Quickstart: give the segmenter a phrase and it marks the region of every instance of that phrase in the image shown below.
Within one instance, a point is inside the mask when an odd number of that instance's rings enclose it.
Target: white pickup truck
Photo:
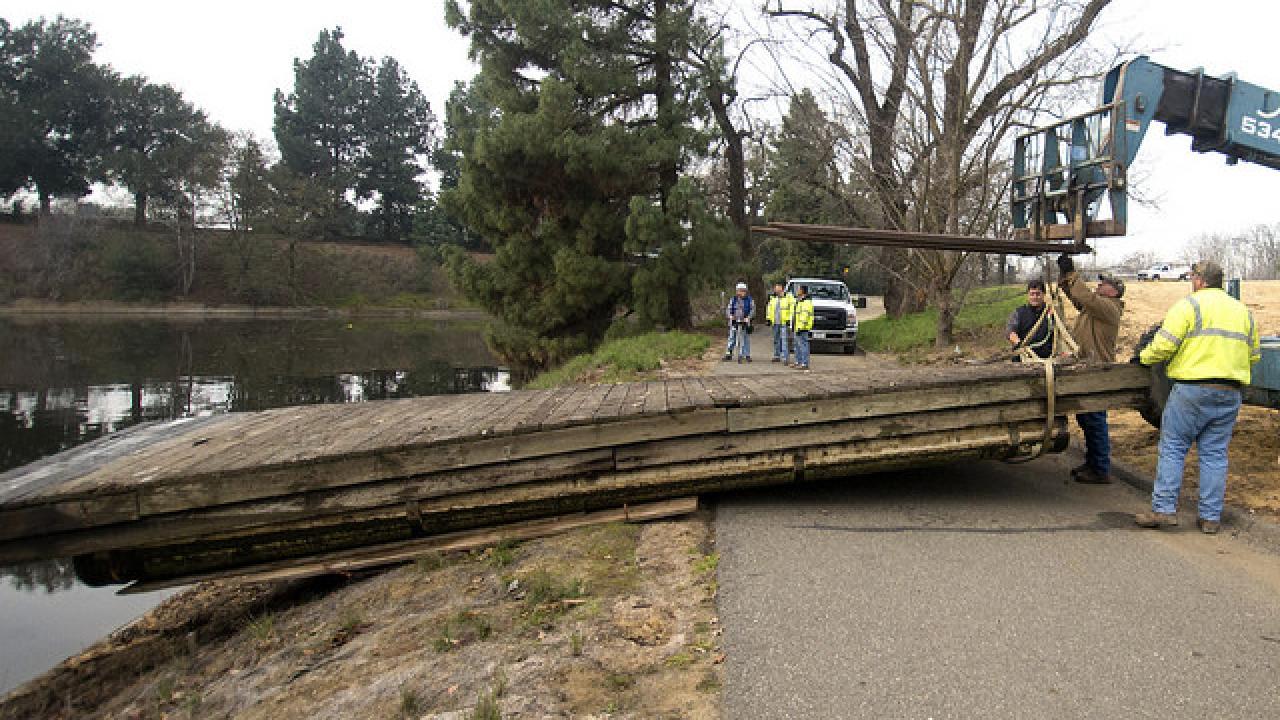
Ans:
[[[1139,281],[1179,280],[1185,280],[1189,278],[1191,271],[1190,266],[1163,263],[1154,265],[1137,273],[1137,277]]]
[[[786,292],[797,296],[798,286],[806,286],[814,307],[814,327],[810,335],[814,346],[838,346],[846,353],[856,353],[857,343],[858,321],[854,298],[843,281],[828,279],[793,278],[786,284]]]

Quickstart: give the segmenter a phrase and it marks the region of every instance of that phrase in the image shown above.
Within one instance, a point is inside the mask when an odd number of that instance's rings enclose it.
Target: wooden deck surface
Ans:
[[[485,394],[442,396],[352,404],[293,407],[139,427],[0,475],[0,549],[29,538],[63,534],[48,550],[109,547],[132,531],[140,542],[169,541],[186,533],[178,524],[188,522],[193,537],[248,525],[305,524],[310,517],[338,513],[357,519],[405,514],[404,502],[425,513],[490,502],[483,494],[504,487],[506,502],[519,503],[522,484],[540,483],[538,499],[584,492],[581,478],[588,477],[602,491],[650,482],[644,472],[665,472],[665,482],[700,462],[720,462],[723,467],[699,470],[699,477],[750,470],[763,455],[806,446],[862,443],[860,453],[893,453],[892,442],[876,450],[892,436],[958,432],[984,425],[986,446],[1002,435],[991,430],[1044,418],[1045,381],[1040,367],[1005,364],[988,366],[899,368],[857,373],[799,373],[767,377],[721,376]],[[1060,370],[1056,387],[1062,414],[1086,401],[1092,407],[1131,405],[1148,381],[1144,370],[1122,365]],[[778,454],[767,461],[783,467],[793,461]],[[93,542],[76,534],[100,528]],[[101,536],[117,526],[119,538]],[[161,534],[154,523],[169,523]]]

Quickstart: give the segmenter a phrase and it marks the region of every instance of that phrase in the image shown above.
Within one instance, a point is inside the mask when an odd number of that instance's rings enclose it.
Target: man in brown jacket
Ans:
[[[1125,289],[1123,281],[1111,275],[1099,275],[1099,284],[1092,292],[1076,272],[1072,258],[1064,253],[1057,261],[1061,273],[1060,284],[1079,313],[1071,334],[1080,346],[1080,360],[1092,363],[1110,363],[1115,361],[1115,346],[1124,305],[1122,299]],[[1110,450],[1109,433],[1106,411],[1076,414],[1076,418],[1084,435],[1086,444],[1085,463],[1072,470],[1072,476],[1077,482],[1099,484],[1110,483]]]

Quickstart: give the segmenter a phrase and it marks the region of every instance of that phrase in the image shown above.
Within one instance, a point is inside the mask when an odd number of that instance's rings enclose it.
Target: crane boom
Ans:
[[[1093,111],[1024,134],[1016,140],[1012,189],[1013,221],[1017,237],[1036,241],[1074,239],[1079,246],[1086,238],[1125,235],[1127,219],[1127,175],[1152,120],[1164,123],[1166,133],[1191,135],[1193,152],[1221,152],[1231,165],[1241,160],[1280,169],[1280,93],[1238,80],[1233,73],[1220,77],[1206,76],[1201,68],[1188,72],[1168,68],[1140,56],[1111,69],[1104,80],[1101,106]],[[1101,217],[1105,197],[1110,208],[1109,218]]]

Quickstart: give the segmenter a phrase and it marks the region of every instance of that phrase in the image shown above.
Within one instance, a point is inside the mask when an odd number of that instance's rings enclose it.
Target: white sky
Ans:
[[[439,118],[454,81],[469,79],[476,69],[467,59],[467,42],[443,23],[443,0],[338,2],[283,2],[228,0],[220,3],[106,2],[99,0],[45,0],[41,2],[0,0],[0,15],[16,25],[40,15],[52,18],[59,13],[90,22],[102,43],[97,58],[125,74],[141,74],[178,87],[186,97],[230,130],[249,130],[263,139],[271,139],[273,91],[292,88],[292,61],[309,55],[320,29],[342,26],[347,48],[369,57],[395,56],[422,88]],[[1142,193],[1160,200],[1160,208],[1130,207],[1129,237],[1097,240],[1102,261],[1109,262],[1135,250],[1152,250],[1176,260],[1186,240],[1200,233],[1238,230],[1254,224],[1280,222],[1280,208],[1273,198],[1280,192],[1280,173],[1253,165],[1226,166],[1221,156],[1193,154],[1187,136],[1163,136],[1162,127],[1154,123],[1137,158],[1135,172],[1147,180]],[[1154,61],[1185,71],[1202,65],[1213,76],[1232,71],[1253,84],[1280,90],[1280,68],[1275,64],[1274,39],[1280,19],[1280,4],[1267,0],[1118,0],[1102,16],[1099,31],[1104,38],[1135,39],[1137,47],[1150,49]],[[735,0],[745,7],[758,8],[761,0]]]

